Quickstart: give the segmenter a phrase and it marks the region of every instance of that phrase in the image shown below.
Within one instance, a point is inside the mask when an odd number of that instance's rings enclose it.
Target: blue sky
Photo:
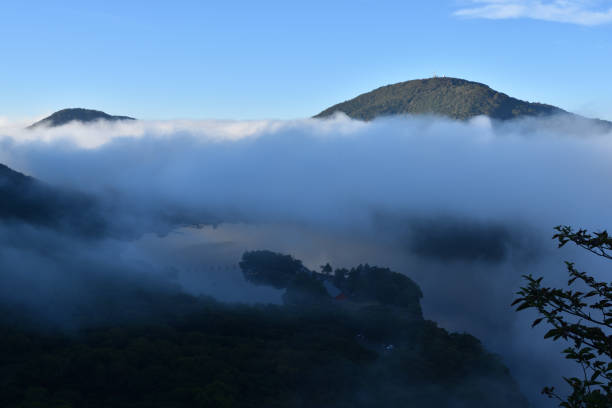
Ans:
[[[148,119],[203,118],[238,119],[297,118],[310,116],[335,103],[386,84],[438,74],[479,81],[518,98],[554,104],[578,113],[612,119],[612,1],[470,0],[399,1],[371,0],[290,2],[286,1],[110,1],[100,2],[66,1],[37,1],[7,2],[0,9],[0,90],[0,116],[17,118],[43,115],[65,107],[86,107]]]

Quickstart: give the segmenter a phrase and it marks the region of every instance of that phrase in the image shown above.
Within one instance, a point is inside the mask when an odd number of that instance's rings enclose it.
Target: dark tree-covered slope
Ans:
[[[48,185],[40,181],[13,170],[4,165],[0,164],[0,221],[7,223],[15,222],[61,230],[83,236],[99,236],[105,233],[108,226],[99,211],[99,205],[93,197],[77,192],[65,190]]]
[[[350,100],[335,105],[314,116],[318,118],[329,116],[337,112],[343,112],[353,119],[371,120],[377,117],[404,114],[432,114],[445,116],[455,119],[466,119],[480,115],[485,115],[494,119],[505,120],[523,116],[542,116],[567,112],[554,106],[538,103],[531,103],[513,98],[503,93],[498,92],[483,84],[455,78],[438,77],[427,79],[413,80],[381,87],[370,92],[362,94]]]
[[[25,225],[50,229],[83,238],[99,239],[112,237],[133,239],[148,231],[163,234],[178,225],[215,224],[219,221],[204,214],[192,214],[183,212],[179,209],[167,209],[163,214],[157,213],[144,214],[140,208],[134,207],[128,202],[123,202],[118,195],[105,195],[54,185],[20,173],[0,163],[0,224],[13,225]]]
[[[0,407],[13,408],[158,408],[206,407],[233,408],[367,408],[424,407],[527,408],[527,403],[507,369],[497,356],[489,353],[475,337],[464,333],[450,333],[409,310],[422,295],[416,283],[387,269],[364,265],[334,274],[319,274],[300,267],[301,262],[289,256],[256,250],[243,260],[243,265],[256,284],[278,283],[277,277],[288,277],[286,305],[229,305],[207,298],[183,294],[178,286],[139,280],[98,283],[102,290],[98,302],[65,313],[64,318],[85,322],[80,329],[57,331],[17,304],[0,304]],[[343,301],[333,300],[320,291],[320,280],[336,279],[340,277],[350,297]],[[373,279],[381,279],[386,283],[370,288]],[[400,282],[400,289],[387,286],[392,282]]]
[[[476,338],[467,334],[449,333],[430,321],[405,319],[397,309],[368,307],[362,310],[341,308],[329,303],[320,307],[223,305],[211,300],[160,292],[135,292],[123,312],[130,316],[142,316],[142,307],[155,319],[123,320],[120,324],[96,327],[69,334],[52,334],[0,323],[0,406],[10,408],[36,407],[141,408],[169,407],[274,408],[333,408],[400,407],[405,406],[526,408],[527,404],[507,369],[496,356],[487,352]],[[123,290],[118,296],[125,305],[125,294]]]
[[[61,126],[74,121],[85,123],[101,120],[111,121],[126,120],[135,120],[134,118],[125,116],[116,116],[110,115],[104,112],[95,110],[78,108],[71,108],[58,111],[47,117],[31,125],[30,128],[42,126],[51,127]]]

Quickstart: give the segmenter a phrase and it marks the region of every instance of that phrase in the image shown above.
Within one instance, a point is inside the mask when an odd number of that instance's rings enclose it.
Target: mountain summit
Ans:
[[[85,123],[101,120],[111,121],[126,120],[135,120],[134,118],[125,116],[113,116],[101,111],[79,108],[70,108],[58,111],[47,117],[31,125],[30,128],[40,127],[38,126],[54,127],[61,126],[74,121]]]
[[[455,119],[468,119],[475,116],[484,115],[494,119],[503,120],[511,119],[522,116],[544,116],[567,112],[554,106],[538,103],[532,103],[513,98],[503,93],[498,92],[483,84],[456,78],[436,77],[428,79],[413,80],[381,87],[370,92],[362,94],[350,100],[335,105],[314,116],[320,118],[330,116],[336,112],[340,111],[352,118],[369,121],[377,117],[404,114],[430,114],[446,116]]]

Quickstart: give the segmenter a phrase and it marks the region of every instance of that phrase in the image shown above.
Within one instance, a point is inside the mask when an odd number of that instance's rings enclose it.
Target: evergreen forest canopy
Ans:
[[[122,316],[139,316],[135,319],[94,324],[72,333],[38,330],[20,321],[8,322],[5,309],[0,336],[0,405],[7,408],[56,407],[370,407],[424,406],[527,407],[526,401],[500,359],[486,351],[478,340],[469,334],[449,333],[421,316],[419,300],[423,294],[410,278],[385,268],[363,265],[354,268],[332,270],[328,264],[320,273],[311,271],[291,256],[265,251],[245,252],[240,266],[246,278],[256,284],[271,285],[285,290],[284,305],[232,305],[176,292],[134,290],[128,297],[122,288],[117,299],[108,299],[107,305],[125,301],[119,308]],[[346,293],[346,298],[332,297],[328,289],[330,284]]]

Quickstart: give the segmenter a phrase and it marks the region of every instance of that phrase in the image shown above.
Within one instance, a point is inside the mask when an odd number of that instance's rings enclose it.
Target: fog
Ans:
[[[564,117],[496,123],[482,116],[465,123],[434,117],[400,117],[361,122],[339,115],[327,120],[306,119],[291,121],[142,121],[84,125],[74,124],[52,129],[25,129],[19,124],[0,122],[0,163],[43,181],[51,188],[82,195],[98,203],[87,213],[108,227],[92,231],[20,220],[4,220],[0,227],[0,266],[3,282],[0,301],[27,309],[33,317],[67,327],[79,327],[82,309],[102,308],[108,320],[120,315],[121,306],[109,307],[108,292],[119,293],[134,285],[171,293],[207,294],[231,302],[280,302],[280,292],[246,284],[236,266],[244,250],[265,249],[292,254],[313,269],[328,261],[335,267],[350,267],[362,263],[388,266],[413,278],[422,287],[424,316],[449,330],[473,333],[493,352],[501,354],[526,395],[538,405],[548,402],[537,395],[544,385],[559,384],[559,373],[573,369],[559,354],[564,345],[542,340],[544,328],[530,329],[532,314],[514,312],[510,306],[524,274],[544,275],[551,285],[567,284],[563,260],[575,260],[581,268],[607,279],[604,263],[573,248],[558,249],[551,239],[555,225],[563,224],[598,230],[610,227],[612,156],[612,135],[595,123]],[[61,223],[81,223],[68,216]]]

